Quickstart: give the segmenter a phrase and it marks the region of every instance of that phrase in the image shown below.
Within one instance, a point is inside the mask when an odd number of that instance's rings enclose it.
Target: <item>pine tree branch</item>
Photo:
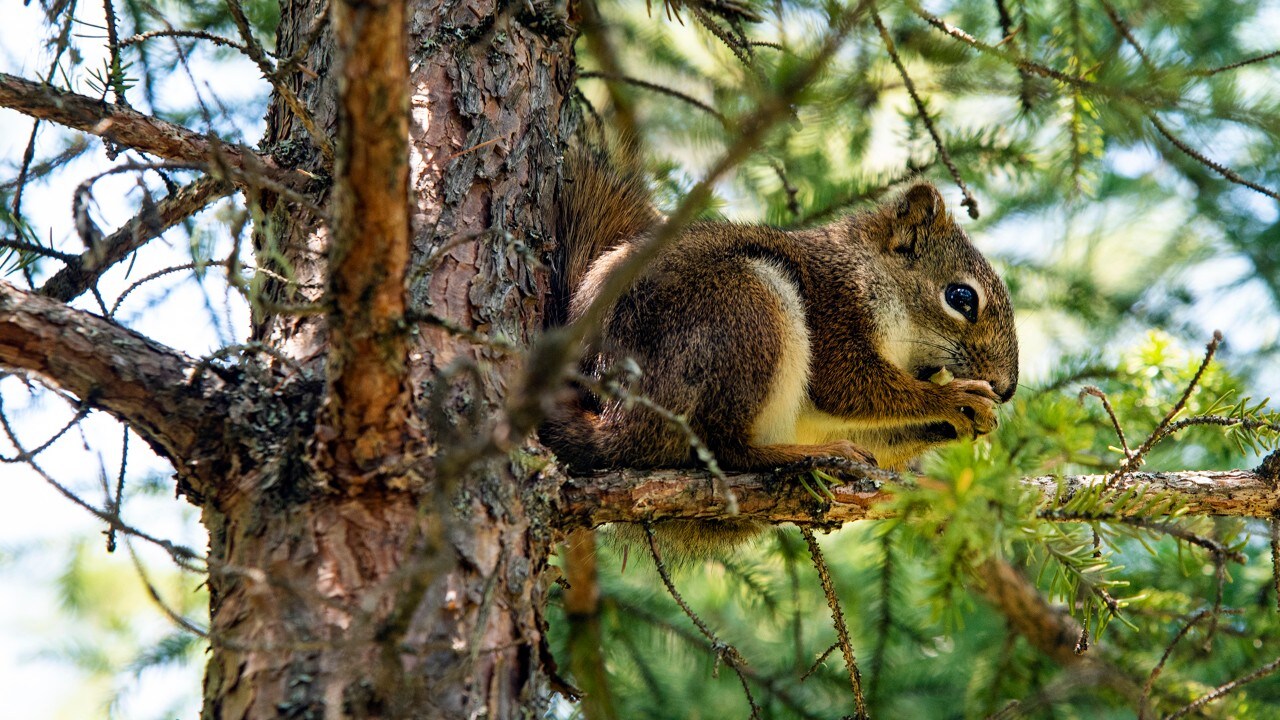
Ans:
[[[591,526],[612,522],[638,522],[671,519],[703,519],[727,517],[728,498],[714,490],[710,474],[687,470],[619,470],[568,479],[561,491],[561,522],[565,528]],[[833,502],[820,503],[798,482],[763,474],[728,474],[724,482],[738,504],[738,516],[776,523],[830,524],[891,517],[886,502],[892,497],[883,478],[892,475],[869,467],[864,478],[831,487]],[[1254,517],[1268,517],[1280,511],[1280,492],[1264,477],[1250,470],[1129,473],[1112,487],[1118,491],[1142,486],[1182,502],[1188,514]],[[1107,475],[1063,477],[1067,494],[1106,484]],[[1057,493],[1058,480],[1052,477],[1030,477],[1018,482],[1050,499]]]
[[[330,351],[327,361],[327,416],[320,425],[332,461],[366,474],[401,456],[406,440],[409,397],[407,379],[409,334],[405,329],[406,281],[410,250],[408,139],[409,121],[407,34],[404,3],[367,3],[339,0],[332,6],[332,23],[335,40],[335,70],[339,75],[339,116],[332,203],[332,239],[329,250],[329,323]]]
[[[109,236],[94,244],[92,248],[69,260],[67,266],[55,273],[40,289],[40,294],[66,302],[71,300],[88,290],[107,269],[126,258],[137,249],[175,225],[231,192],[233,188],[231,184],[212,176],[205,176],[179,189],[155,205],[146,205],[140,213]]]
[[[81,399],[88,406],[101,409],[128,423],[161,455],[170,460],[181,475],[192,476],[208,470],[197,463],[208,454],[208,446],[223,435],[222,382],[193,359],[102,318],[67,307],[63,303],[15,288],[0,280],[0,370],[33,373]]]
[[[312,179],[300,172],[282,170],[249,148],[242,145],[222,142],[184,127],[131,109],[0,72],[0,107],[12,109],[34,118],[49,121],[96,135],[115,144],[174,161],[208,164],[234,171],[237,181],[260,176],[290,188],[299,188]]]
[[[1031,580],[1018,569],[1005,560],[992,557],[975,570],[979,591],[1006,619],[1011,629],[1025,638],[1028,643],[1061,667],[1071,669],[1075,674],[1073,684],[1093,688],[1105,686],[1134,701],[1140,697],[1140,685],[1121,668],[1095,652],[1086,652],[1077,648],[1083,629],[1079,622],[1065,609],[1050,604]],[[1098,483],[1105,480],[1099,475]]]

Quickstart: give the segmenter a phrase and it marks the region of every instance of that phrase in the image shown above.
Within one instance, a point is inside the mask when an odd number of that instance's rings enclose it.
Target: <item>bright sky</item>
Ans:
[[[100,535],[102,524],[64,498],[39,476],[17,465],[0,466],[5,502],[0,503],[0,694],[5,718],[91,717],[102,714],[101,708],[81,704],[85,678],[52,654],[79,642],[77,628],[58,624],[56,581],[70,554],[69,538],[87,539],[90,563],[129,563],[123,549],[108,561]],[[231,321],[212,320],[196,284],[161,281],[129,298],[122,315],[133,328],[196,356],[220,345],[219,332],[234,339],[246,336],[246,314],[242,303],[234,302]],[[120,461],[120,426],[98,412],[85,421],[83,435],[71,432],[40,458],[45,470],[92,502],[103,503],[100,474],[114,480]],[[49,58],[42,42],[48,31],[37,3],[23,4],[7,0],[0,32],[0,70],[33,79],[45,73]],[[72,229],[70,203],[77,182],[112,165],[96,148],[47,188],[29,187],[24,204],[26,212],[49,226],[60,249],[80,251]],[[195,715],[200,668],[185,672],[143,674],[130,689],[118,717],[145,718],[169,715]],[[1277,319],[1248,317],[1241,308],[1263,306],[1256,288],[1245,287],[1205,307],[1197,319],[1206,336],[1215,327],[1223,328],[1239,351],[1275,340]],[[126,520],[201,551],[205,546],[204,535],[190,506],[163,496],[134,499],[125,509]],[[7,413],[18,420],[17,431],[31,445],[40,443],[72,415],[64,403],[46,395],[36,403],[22,385],[11,378],[0,385]],[[247,60],[218,66],[216,72],[196,58],[191,66],[202,95],[236,99],[266,96],[264,84]],[[130,217],[139,200],[131,176],[120,175],[98,183],[96,215],[102,228],[113,229]],[[148,252],[133,268],[118,267],[102,282],[108,298],[151,271],[190,260],[185,246],[167,246],[167,252]],[[19,158],[31,128],[30,119],[0,109],[0,157]],[[135,484],[150,474],[171,472],[135,437],[131,439],[128,477]],[[1050,229],[1010,222],[979,242],[986,248],[1015,249],[1027,234]],[[175,102],[188,102],[193,91],[189,78],[176,72],[159,94]],[[1199,280],[1206,290],[1224,285],[1240,269],[1227,259]],[[38,139],[37,158],[54,154],[67,134],[46,126]],[[1150,156],[1116,157],[1119,166],[1138,172],[1159,171]],[[101,67],[105,58],[99,44],[86,39],[79,46],[87,55],[85,67]],[[159,616],[136,631],[144,640],[158,637],[171,629]],[[101,6],[84,3],[81,20],[101,26]],[[214,277],[205,285],[215,307],[221,305],[224,289]],[[262,131],[258,120],[240,129],[243,140],[254,144]],[[1031,341],[1028,364],[1040,368],[1050,360]],[[204,226],[225,247],[225,230],[206,219],[216,211],[206,211]],[[147,551],[144,556],[158,569],[168,567],[163,556]],[[1099,204],[1100,217],[1120,210]],[[78,33],[93,36],[101,32],[86,25]],[[162,303],[147,300],[170,290]],[[1262,204],[1259,212],[1274,212],[1274,206]]]

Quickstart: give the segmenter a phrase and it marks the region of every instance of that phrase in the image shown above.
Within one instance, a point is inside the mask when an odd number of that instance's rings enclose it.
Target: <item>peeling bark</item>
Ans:
[[[591,527],[610,522],[639,522],[666,519],[727,518],[728,499],[716,494],[710,476],[698,472],[671,470],[649,471],[623,470],[573,478],[562,487],[562,527]],[[892,516],[885,504],[892,495],[882,482],[869,477],[832,487],[834,501],[820,504],[796,481],[781,481],[767,474],[730,474],[726,486],[736,497],[739,517],[775,522],[833,524]],[[1116,485],[1116,489],[1146,488],[1150,492],[1159,492],[1181,501],[1189,514],[1258,517],[1268,517],[1280,510],[1280,490],[1268,479],[1248,470],[1132,473]],[[1108,475],[1062,477],[1066,494],[1105,484]],[[1051,499],[1056,494],[1059,480],[1050,476],[1020,479],[1020,483]]]
[[[393,407],[394,353],[360,350],[343,335],[383,343],[391,330],[377,325],[405,314],[391,295],[404,292],[392,253],[402,217],[408,220],[408,312],[443,316],[480,337],[492,333],[525,343],[539,331],[547,278],[539,257],[548,251],[560,151],[571,122],[560,113],[573,83],[572,29],[549,6],[483,0],[407,2],[409,123],[399,139],[413,187],[395,205],[391,145],[364,157],[346,135],[337,142],[336,182],[352,181],[352,199],[315,192],[313,201],[332,210],[333,232],[264,192],[250,197],[270,220],[256,237],[260,258],[274,257],[279,274],[294,281],[273,283],[264,306],[320,300],[336,303],[325,315],[258,314],[255,334],[308,368],[327,352],[374,364],[367,372],[378,376],[367,388],[336,394],[337,433],[415,428],[415,441],[399,459],[403,483],[369,482],[358,470],[325,454],[299,417],[295,444],[276,442],[278,459],[246,464],[204,512],[212,540],[210,581],[213,636],[204,714],[208,718],[337,716],[462,718],[538,716],[548,697],[542,643],[543,573],[553,538],[554,473],[544,473],[547,457],[514,449],[520,439],[502,435],[505,389],[518,359],[436,327],[408,327],[409,417],[377,417],[379,402]],[[342,97],[333,35],[344,33],[340,6],[334,5],[334,27],[321,34],[288,82],[321,130],[354,121],[344,132],[381,133],[391,121],[385,113],[360,130],[354,114],[395,110],[391,94]],[[282,165],[314,170],[324,163],[283,101],[275,98],[263,147]],[[285,3],[276,46],[281,57],[296,53],[324,1]],[[494,451],[474,463],[445,463],[455,449],[478,438],[498,438]],[[348,91],[369,94],[376,85],[357,87],[377,71],[351,66]],[[380,462],[396,462],[381,445],[360,452]],[[361,393],[371,399],[360,416],[350,398]],[[332,288],[323,299],[314,287]]]

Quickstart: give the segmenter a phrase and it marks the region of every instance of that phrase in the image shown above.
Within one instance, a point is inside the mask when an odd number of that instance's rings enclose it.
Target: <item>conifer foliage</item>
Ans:
[[[0,459],[91,517],[105,536],[68,537],[57,582],[62,619],[79,637],[50,652],[86,677],[85,692],[116,716],[135,716],[144,670],[165,667],[190,679],[175,713],[201,701],[204,717],[909,718],[1269,718],[1280,705],[1280,420],[1270,403],[1280,325],[1280,12],[1273,3],[1116,0],[823,0],[601,0],[427,3],[38,0],[40,63],[0,67],[0,120],[25,131],[0,160]],[[554,185],[568,143],[609,146],[643,171],[668,222],[659,239],[702,217],[805,228],[863,208],[927,177],[1009,284],[1024,350],[1022,384],[994,434],[934,451],[904,474],[819,460],[786,476],[727,475],[694,437],[702,469],[568,476],[535,435],[548,403],[571,377],[580,330],[545,329]],[[664,559],[650,524],[622,534],[602,522],[706,515],[708,502],[778,524],[749,547],[695,563]],[[4,583],[28,583],[33,549],[0,547]],[[385,36],[408,45],[407,67],[373,33],[385,12],[401,25]],[[626,396],[628,366],[600,378],[596,390]],[[176,318],[199,318],[199,333],[176,332]]]

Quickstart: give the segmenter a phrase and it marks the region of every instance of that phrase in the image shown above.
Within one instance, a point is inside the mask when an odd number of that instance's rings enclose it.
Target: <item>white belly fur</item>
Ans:
[[[803,408],[808,402],[808,387],[811,350],[803,303],[798,289],[784,271],[766,260],[754,259],[749,262],[756,274],[777,296],[787,321],[784,325],[780,362],[772,380],[766,402],[752,424],[752,441],[758,445],[791,444],[796,442],[797,423]]]
[[[897,468],[918,455],[926,446],[922,444],[886,444],[882,429],[906,424],[901,422],[873,422],[839,417],[816,409],[809,399],[808,387],[811,358],[811,344],[799,290],[785,272],[766,260],[754,259],[749,262],[759,278],[775,293],[788,321],[785,325],[778,371],[773,376],[765,404],[753,422],[751,435],[753,443],[760,445],[787,444],[817,445],[843,439],[850,440],[875,455],[882,467]],[[891,326],[887,343],[900,354],[908,349],[905,342],[892,342],[910,328],[899,323]]]

